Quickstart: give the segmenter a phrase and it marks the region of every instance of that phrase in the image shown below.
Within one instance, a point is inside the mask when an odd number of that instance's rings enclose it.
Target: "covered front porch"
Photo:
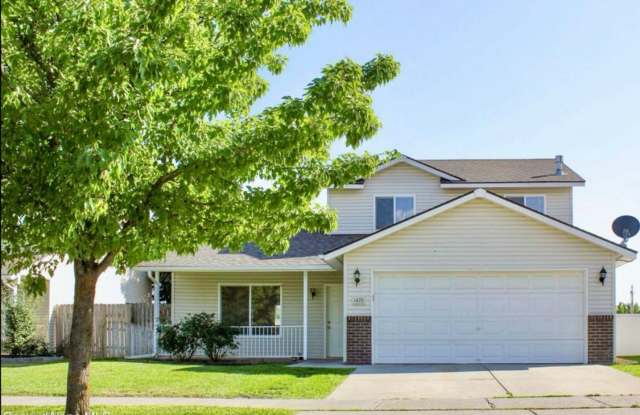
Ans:
[[[229,353],[228,358],[243,359],[342,359],[344,354],[344,320],[343,307],[344,301],[341,271],[334,271],[325,263],[322,269],[312,269],[236,270],[222,270],[218,271],[158,268],[144,270],[153,282],[154,298],[160,298],[160,272],[170,272],[171,324],[177,323],[188,315],[203,312],[214,313],[217,318],[236,328],[239,333],[236,339],[239,348]],[[155,306],[154,320],[156,328],[160,325],[160,308]],[[163,355],[157,347],[153,350],[155,355]]]

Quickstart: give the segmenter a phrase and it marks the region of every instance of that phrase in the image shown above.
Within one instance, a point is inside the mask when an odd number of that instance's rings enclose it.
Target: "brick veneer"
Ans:
[[[594,364],[609,364],[613,362],[614,358],[614,315],[588,315],[588,362]],[[371,364],[371,316],[347,316],[347,363],[352,364]]]
[[[613,362],[614,356],[614,315],[588,315],[588,362],[596,364],[609,364]]]
[[[371,316],[347,316],[347,363],[352,364],[371,364]]]

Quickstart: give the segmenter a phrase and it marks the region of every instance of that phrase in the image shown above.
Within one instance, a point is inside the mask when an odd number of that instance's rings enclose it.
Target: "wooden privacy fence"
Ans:
[[[135,304],[95,304],[93,320],[94,324],[93,343],[93,357],[120,357],[145,355],[153,353],[153,304],[137,303]],[[71,327],[73,304],[65,304],[56,306],[55,315],[55,340],[57,353],[63,354],[68,346]]]

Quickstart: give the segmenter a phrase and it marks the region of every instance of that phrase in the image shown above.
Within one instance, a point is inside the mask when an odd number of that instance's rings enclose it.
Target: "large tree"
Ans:
[[[336,224],[334,214],[312,203],[315,196],[325,187],[342,185],[372,173],[383,156],[346,154],[331,160],[330,146],[341,138],[353,149],[375,134],[380,124],[372,109],[371,90],[395,77],[400,67],[391,57],[380,55],[361,65],[347,58],[322,69],[321,76],[311,81],[300,98],[284,97],[281,103],[254,114],[251,106],[268,90],[264,73],[279,74],[286,63],[281,48],[303,44],[314,26],[350,20],[351,9],[345,0],[102,0],[3,0],[1,74],[2,102],[2,258],[15,269],[29,267],[32,276],[42,275],[63,260],[74,261],[75,287],[66,411],[71,414],[88,412],[93,304],[97,279],[109,265],[122,270],[144,260],[161,258],[169,251],[192,253],[201,245],[236,248],[252,240],[268,253],[286,250],[289,238],[301,230],[328,231]],[[33,289],[43,286],[33,278]]]

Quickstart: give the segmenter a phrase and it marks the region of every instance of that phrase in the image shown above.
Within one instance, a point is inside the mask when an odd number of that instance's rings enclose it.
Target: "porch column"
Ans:
[[[158,330],[160,323],[160,283],[159,272],[155,272],[151,271],[153,272],[148,272],[148,277],[153,283],[153,343],[152,352],[155,357],[158,353],[157,349],[158,341]]]
[[[304,270],[303,275],[303,359],[307,361],[308,355],[308,293],[309,289],[308,284],[308,272]]]

